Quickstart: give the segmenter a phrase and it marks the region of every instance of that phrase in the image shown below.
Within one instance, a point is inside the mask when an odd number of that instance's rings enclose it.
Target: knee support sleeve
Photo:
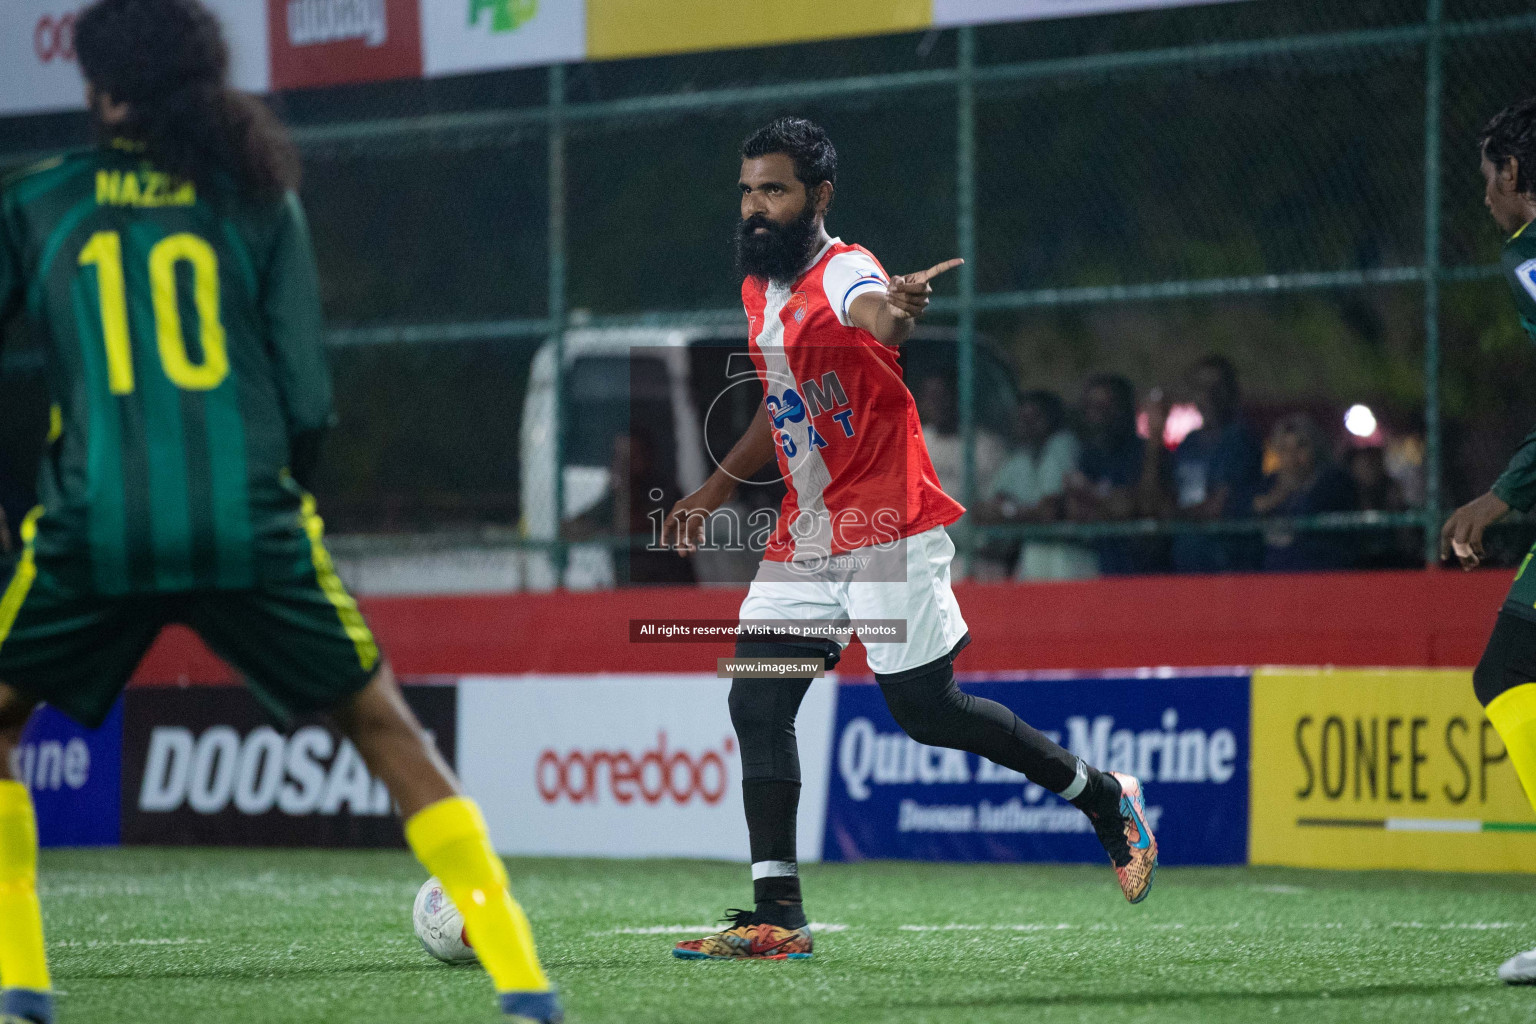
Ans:
[[[795,719],[801,702],[811,683],[811,678],[740,678],[733,681],[728,702],[732,721],[741,750],[744,781],[771,779],[799,782],[800,774],[795,728]],[[825,655],[821,647],[754,639],[737,641],[736,658],[805,658]]]

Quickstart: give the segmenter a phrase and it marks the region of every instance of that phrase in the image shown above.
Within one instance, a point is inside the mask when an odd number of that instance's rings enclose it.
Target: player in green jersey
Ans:
[[[1473,678],[1475,689],[1488,717],[1501,736],[1528,798],[1536,809],[1536,571],[1530,570],[1535,548],[1524,559]],[[1481,139],[1482,170],[1486,185],[1485,203],[1500,229],[1510,236],[1503,250],[1502,265],[1512,290],[1525,332],[1536,342],[1536,194],[1536,101],[1535,97],[1502,111],[1486,126]],[[1445,524],[1441,536],[1442,558],[1456,557],[1464,569],[1476,568],[1483,556],[1484,530],[1513,508],[1527,512],[1536,502],[1536,434],[1529,434],[1491,490],[1455,512]],[[1499,976],[1511,984],[1536,984],[1536,949],[1511,958],[1500,969]]]
[[[260,103],[225,86],[229,56],[216,19],[196,0],[101,0],[78,17],[74,43],[102,144],[25,171],[0,190],[0,327],[20,311],[45,346],[52,411],[36,506],[17,527],[18,550],[0,601],[0,1021],[51,1023],[54,1009],[35,882],[38,838],[30,795],[11,774],[10,757],[37,702],[45,700],[89,727],[101,723],[147,648],[167,623],[186,623],[242,674],[276,718],[327,710],[389,789],[404,816],[408,843],[463,911],[471,941],[511,1017],[558,1021],[560,1006],[539,964],[526,917],[510,895],[504,866],[491,849],[483,820],[406,705],[364,619],[333,569],[314,501],[304,488],[331,414],[331,389],[323,350],[317,270],[295,188],[299,160],[281,128]]]

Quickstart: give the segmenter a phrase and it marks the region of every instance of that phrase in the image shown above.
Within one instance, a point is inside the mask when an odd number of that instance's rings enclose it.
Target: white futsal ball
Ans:
[[[416,898],[413,910],[413,922],[415,933],[425,950],[439,960],[450,963],[459,963],[477,960],[477,955],[468,942],[463,915],[454,904],[440,881],[434,877],[422,886]]]

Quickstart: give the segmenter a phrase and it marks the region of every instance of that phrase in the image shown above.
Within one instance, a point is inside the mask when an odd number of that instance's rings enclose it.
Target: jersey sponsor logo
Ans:
[[[796,291],[792,294],[785,305],[785,309],[797,324],[804,321],[809,308],[809,301],[805,293]]]
[[[697,800],[707,805],[717,805],[725,795],[729,784],[727,762],[735,747],[733,738],[726,736],[717,750],[707,750],[697,755],[681,750],[669,750],[665,731],[660,731],[655,746],[640,752],[600,748],[587,751],[573,749],[562,754],[549,747],[540,752],[535,768],[537,792],[546,805],[567,801],[574,804],[601,804],[609,801],[625,806],[639,799],[643,804],[655,806],[667,800],[682,807]]]
[[[779,444],[787,457],[792,458],[798,454],[798,446],[786,426],[806,422],[807,442],[819,449],[827,448],[827,440],[809,418],[837,409],[843,410],[832,415],[845,437],[854,437],[856,433],[850,401],[835,371],[829,371],[818,381],[812,378],[800,383],[800,390],[788,388],[779,394],[768,392],[765,396],[765,403],[770,413],[773,427],[780,431]]]
[[[1523,263],[1516,268],[1515,275],[1520,284],[1534,302],[1536,299],[1536,258]]]
[[[278,89],[299,88],[420,76],[422,68],[420,9],[417,0],[267,0],[272,86]]]
[[[514,32],[536,16],[539,6],[538,0],[468,0],[468,20],[470,25],[477,27],[488,17],[488,28],[491,33],[498,34]]]
[[[782,429],[789,423],[799,423],[805,421],[806,411],[802,398],[792,387],[777,395],[770,393],[765,396],[765,403],[771,415],[772,423],[775,428]]]
[[[802,382],[800,387],[811,416],[815,416],[827,411],[849,405],[849,400],[835,371],[830,371],[823,375],[819,382],[812,378]]]
[[[827,443],[814,424],[808,421],[805,402],[794,388],[789,388],[777,396],[771,392],[765,395],[765,403],[770,413],[773,427],[779,431],[778,443],[786,458],[793,459],[800,453],[799,444],[787,428],[788,424],[806,423],[807,442],[819,449],[827,448]]]
[[[33,32],[34,52],[41,63],[48,64],[54,61],[71,62],[75,61],[74,31],[77,15],[72,12],[56,16],[45,14],[38,19]]]
[[[183,726],[158,726],[152,732],[137,805],[140,812],[164,814],[186,808],[202,815],[215,815],[232,808],[242,815],[263,815],[275,809],[289,816],[338,815],[344,806],[353,816],[381,817],[390,814],[390,797],[383,783],[371,777],[355,746],[348,739],[337,744],[334,736],[321,726],[307,726],[286,737],[263,725],[242,736],[231,726],[220,724],[198,734]]]

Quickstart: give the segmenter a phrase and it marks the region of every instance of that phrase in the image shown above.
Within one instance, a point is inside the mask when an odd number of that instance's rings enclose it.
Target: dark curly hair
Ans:
[[[749,159],[780,153],[790,156],[794,162],[796,177],[809,189],[814,188],[822,182],[836,184],[837,162],[836,150],[826,132],[818,125],[806,119],[797,117],[782,117],[755,132],[744,141],[741,148],[741,157]]]
[[[1512,157],[1518,160],[1516,191],[1526,195],[1536,195],[1536,96],[1511,106],[1494,116],[1483,129],[1479,139],[1480,151],[1498,169],[1502,169]]]
[[[226,174],[242,194],[268,200],[298,186],[300,161],[296,150],[280,123],[260,100],[227,87],[229,52],[216,17],[198,0],[100,0],[81,13],[74,32],[76,54],[84,76],[100,92],[129,107],[127,122],[111,127],[112,133],[143,145],[149,158],[165,172],[208,189]]]

